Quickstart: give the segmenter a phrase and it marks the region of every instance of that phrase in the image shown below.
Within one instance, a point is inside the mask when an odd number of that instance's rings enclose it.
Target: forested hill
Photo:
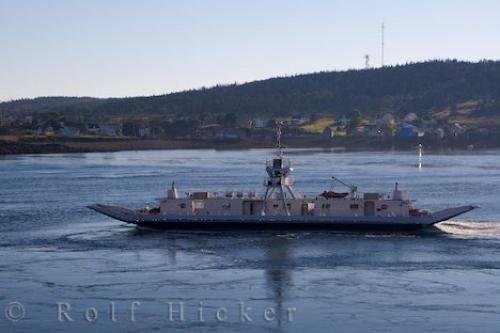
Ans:
[[[467,110],[462,113],[470,117],[491,117],[500,116],[500,61],[486,61],[475,63],[452,61],[433,61],[398,66],[364,70],[354,70],[335,72],[323,72],[286,77],[275,78],[238,85],[226,85],[155,96],[143,97],[99,99],[88,98],[48,97],[0,103],[0,112],[50,112],[116,115],[161,114],[180,116],[197,117],[205,114],[221,114],[282,116],[296,114],[330,114],[335,115],[346,114],[357,108],[365,116],[375,116],[388,112],[398,116],[413,112],[421,116],[432,116],[446,112],[450,116],[464,105],[468,105]]]

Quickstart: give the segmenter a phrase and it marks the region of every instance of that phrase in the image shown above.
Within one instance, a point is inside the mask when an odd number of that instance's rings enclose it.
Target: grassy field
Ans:
[[[319,134],[323,132],[325,128],[335,123],[335,120],[332,118],[328,118],[324,117],[326,118],[321,118],[310,124],[301,127],[305,132]]]
[[[0,141],[2,141],[17,142],[19,140],[19,136],[17,135],[0,135]]]

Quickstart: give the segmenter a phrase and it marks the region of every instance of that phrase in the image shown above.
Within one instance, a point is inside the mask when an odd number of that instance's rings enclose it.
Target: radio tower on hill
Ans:
[[[367,53],[364,57],[365,61],[365,69],[370,69],[370,63],[369,65],[370,57]]]

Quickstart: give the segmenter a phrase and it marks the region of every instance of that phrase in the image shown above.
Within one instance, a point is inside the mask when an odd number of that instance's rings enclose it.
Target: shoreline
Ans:
[[[166,150],[191,149],[240,150],[246,149],[273,148],[275,145],[262,141],[238,140],[212,141],[192,140],[129,139],[68,139],[64,140],[45,140],[31,141],[27,140],[11,141],[0,141],[0,155],[43,154],[66,153],[112,152],[121,151]],[[437,142],[435,141],[399,140],[379,138],[343,138],[331,141],[321,140],[307,140],[295,138],[286,140],[286,148],[306,148],[328,149],[346,151],[389,151],[393,150],[408,151],[417,149],[418,144],[422,143],[425,151],[453,151],[480,150],[500,148],[500,144],[495,144],[491,141],[469,141],[457,140]]]

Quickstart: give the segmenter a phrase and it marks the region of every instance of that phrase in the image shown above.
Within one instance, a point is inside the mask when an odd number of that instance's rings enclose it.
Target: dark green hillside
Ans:
[[[476,63],[453,61],[434,61],[428,62],[366,70],[354,70],[338,72],[324,72],[256,81],[240,85],[229,85],[149,97],[119,98],[106,99],[49,97],[0,103],[0,112],[80,112],[86,114],[122,115],[129,116],[140,114],[167,114],[173,116],[186,116],[195,118],[203,114],[225,114],[282,116],[294,114],[346,114],[357,108],[365,116],[371,117],[390,112],[397,116],[403,116],[409,112],[413,112],[421,116],[460,119],[470,123],[476,119],[480,122],[484,122],[484,117],[500,117],[500,61],[487,61]]]
[[[79,112],[92,112],[96,106],[102,103],[105,99],[100,99],[88,97],[66,97],[60,96],[58,97],[40,97],[32,99],[20,99],[12,101],[0,103],[0,112]]]

